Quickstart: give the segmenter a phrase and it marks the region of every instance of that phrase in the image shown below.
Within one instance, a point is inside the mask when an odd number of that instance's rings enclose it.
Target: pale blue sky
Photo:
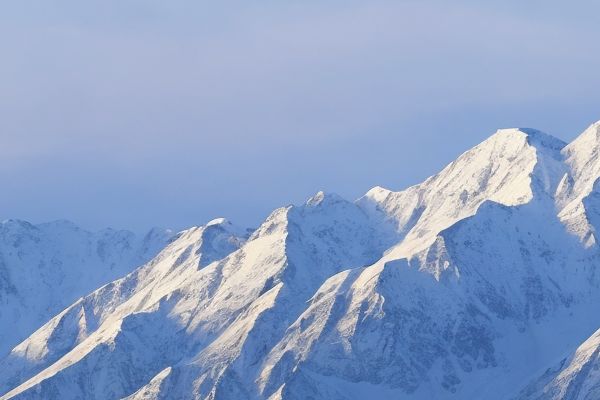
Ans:
[[[593,1],[506,1],[502,2],[450,1],[305,1],[221,2],[137,0],[72,1],[16,1],[3,2],[0,14],[0,183],[0,218],[20,218],[38,222],[65,217],[90,228],[109,226],[141,229],[154,225],[182,228],[222,216],[244,225],[255,225],[275,207],[300,202],[322,188],[353,200],[376,184],[398,190],[422,180],[501,127],[524,126],[538,128],[568,141],[600,116],[600,26],[597,22],[600,4]]]

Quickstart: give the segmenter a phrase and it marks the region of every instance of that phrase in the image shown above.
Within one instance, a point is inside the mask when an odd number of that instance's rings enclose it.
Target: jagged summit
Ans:
[[[13,228],[35,229],[35,225],[34,225],[29,222],[19,219],[7,219],[0,222],[0,226],[4,228],[8,228],[15,229]]]
[[[478,145],[459,156],[459,158],[440,173],[428,178],[425,182],[434,179],[452,166],[458,163],[464,158],[481,163],[485,161],[481,158],[482,153],[488,154],[493,153],[497,154],[500,159],[509,158],[513,158],[521,151],[527,151],[530,146],[542,151],[546,150],[552,158],[560,158],[560,153],[557,153],[568,145],[565,142],[553,136],[538,130],[530,128],[503,128],[498,130],[488,138]],[[365,194],[366,197],[383,199],[392,191],[381,186],[375,186]]]
[[[406,256],[430,244],[440,231],[467,217],[475,214],[481,203],[491,201],[510,206],[526,204],[535,199],[551,202],[565,169],[560,151],[564,148],[565,143],[542,132],[531,129],[501,129],[484,141],[461,155],[440,172],[421,183],[399,192],[395,192],[379,187],[374,188],[356,202],[370,215],[393,224],[400,236],[405,238],[397,247],[394,256]]]
[[[560,150],[565,147],[567,143],[551,135],[536,129],[530,128],[503,128],[505,129],[500,129],[491,137],[497,136],[507,138],[516,136],[525,135],[530,143],[535,146],[544,147],[556,150]]]
[[[597,121],[585,129],[584,132],[579,135],[569,146],[571,148],[576,147],[584,143],[596,145],[600,139],[600,121]]]
[[[325,193],[324,191],[320,191],[306,201],[306,206],[317,206],[335,203],[339,202],[343,202],[347,201],[335,193]]]

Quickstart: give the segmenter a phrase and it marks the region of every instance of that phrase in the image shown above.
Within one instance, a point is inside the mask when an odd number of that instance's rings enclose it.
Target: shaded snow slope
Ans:
[[[4,355],[46,321],[81,296],[100,286],[126,274],[134,268],[154,257],[169,240],[172,235],[169,231],[154,229],[141,238],[131,232],[108,229],[97,232],[88,232],[67,221],[58,221],[36,225],[21,220],[8,220],[0,223],[0,326],[4,327],[0,332],[0,354]]]

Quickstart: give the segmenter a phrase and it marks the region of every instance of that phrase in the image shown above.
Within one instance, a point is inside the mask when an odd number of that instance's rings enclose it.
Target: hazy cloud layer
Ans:
[[[502,126],[532,126],[569,140],[600,116],[600,65],[598,11],[596,2],[510,1],[497,4],[469,1],[206,2],[192,1],[21,1],[4,4],[0,19],[0,142],[1,218],[17,217],[34,221],[67,218],[93,228],[103,226],[143,228],[152,225],[183,227],[204,222],[218,215],[246,224],[257,224],[272,208],[301,200],[322,188],[354,199],[376,184],[398,189],[420,181]]]

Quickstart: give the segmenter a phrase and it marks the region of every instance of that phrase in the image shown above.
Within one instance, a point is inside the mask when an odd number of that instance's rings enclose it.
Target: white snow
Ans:
[[[8,220],[0,223],[0,326],[6,328],[0,330],[0,353],[3,357],[16,345],[30,335],[33,331],[74,301],[101,285],[109,282],[131,271],[138,265],[154,257],[173,235],[170,231],[155,229],[140,238],[131,232],[108,229],[97,232],[88,232],[67,221],[57,221],[36,225],[21,220]]]

